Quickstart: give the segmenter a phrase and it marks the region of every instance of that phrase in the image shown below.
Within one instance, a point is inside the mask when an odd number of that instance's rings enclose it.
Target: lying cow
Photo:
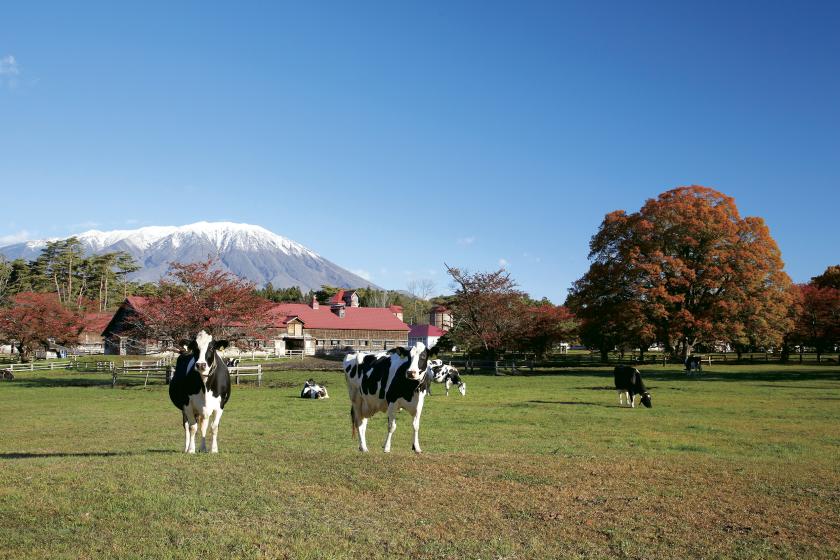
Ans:
[[[419,433],[420,418],[429,382],[427,372],[429,352],[422,342],[417,342],[414,347],[408,349],[400,347],[376,354],[352,353],[346,356],[343,363],[351,405],[352,434],[359,434],[359,451],[368,452],[365,435],[368,419],[378,412],[388,411],[388,431],[383,448],[386,453],[390,452],[392,437],[396,427],[396,414],[401,409],[406,408],[413,418],[414,435],[412,449],[420,454]]]
[[[212,454],[218,452],[217,438],[219,425],[225,405],[229,400],[231,389],[230,376],[225,362],[216,351],[227,346],[227,341],[214,341],[212,336],[204,331],[200,331],[193,340],[189,342],[184,353],[177,359],[174,374],[169,386],[169,396],[175,407],[181,410],[185,432],[185,453],[195,453],[195,433],[200,427],[202,440],[200,451],[206,451],[206,433],[209,425],[212,438],[211,449]],[[213,414],[212,425],[209,421]]]
[[[329,396],[325,387],[316,383],[313,379],[308,379],[305,383],[300,395],[301,398],[318,399],[327,399]]]
[[[429,366],[432,381],[445,384],[446,394],[448,397],[450,388],[454,385],[457,386],[460,393],[465,397],[466,391],[466,384],[461,379],[457,369],[449,365],[444,365],[442,360],[430,360]],[[428,391],[431,395],[431,383]]]
[[[15,377],[11,368],[2,370],[2,375],[0,375],[0,379],[9,380],[14,380]]]
[[[652,407],[651,395],[647,390],[642,380],[640,372],[635,368],[625,365],[618,365],[614,369],[615,386],[619,394],[619,402],[620,406],[624,404],[622,400],[626,397],[627,403],[631,408],[635,408],[635,395],[639,394],[641,403],[648,408]]]

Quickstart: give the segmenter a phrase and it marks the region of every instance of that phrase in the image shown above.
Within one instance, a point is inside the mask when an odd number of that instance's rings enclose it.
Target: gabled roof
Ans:
[[[329,299],[328,303],[333,304],[343,303],[344,301],[345,290],[343,289],[339,289],[339,291]]]
[[[298,317],[307,329],[327,329],[346,330],[350,329],[367,330],[378,330],[409,331],[409,327],[386,308],[347,307],[343,318],[339,317],[328,308],[312,309],[308,304],[281,303],[274,306],[271,311],[273,318],[273,326],[282,327],[293,317]]]
[[[113,317],[113,313],[107,312],[98,312],[96,313],[88,313],[83,318],[83,327],[81,332],[94,332],[100,335],[108,325]]]
[[[436,326],[427,324],[428,325],[410,325],[409,337],[418,338],[425,338],[430,336],[437,337],[443,336],[447,332],[441,329]]]

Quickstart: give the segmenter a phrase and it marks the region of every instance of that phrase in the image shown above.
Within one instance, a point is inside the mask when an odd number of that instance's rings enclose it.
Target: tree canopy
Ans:
[[[696,344],[723,341],[744,345],[778,345],[789,326],[787,312],[792,300],[790,279],[784,271],[779,249],[761,218],[740,216],[732,198],[710,188],[691,186],[673,189],[647,201],[640,211],[630,214],[621,210],[607,214],[590,244],[590,269],[570,290],[569,304],[582,321],[581,335],[585,343],[604,349],[615,345],[628,344],[645,348],[655,341],[663,343],[669,352],[684,358]]]

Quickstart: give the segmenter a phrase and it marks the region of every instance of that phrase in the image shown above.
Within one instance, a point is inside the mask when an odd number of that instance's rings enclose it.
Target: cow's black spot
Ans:
[[[384,395],[391,363],[390,354],[377,359],[375,356],[365,356],[365,369],[362,375],[361,389],[363,394],[372,395],[379,392],[379,397],[383,399]],[[373,363],[368,366],[368,358],[373,358]]]
[[[401,398],[410,402],[420,387],[421,381],[408,379],[406,375],[410,363],[406,361],[398,367],[389,387],[385,398],[388,403],[392,403]],[[426,382],[425,376],[422,381]]]

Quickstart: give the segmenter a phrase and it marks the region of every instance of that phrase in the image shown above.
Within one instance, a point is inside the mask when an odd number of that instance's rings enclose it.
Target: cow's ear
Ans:
[[[410,352],[406,349],[403,347],[397,347],[390,351],[397,354],[401,357],[410,357]]]
[[[230,346],[230,345],[228,340],[218,340],[214,341],[215,350],[222,350]]]

